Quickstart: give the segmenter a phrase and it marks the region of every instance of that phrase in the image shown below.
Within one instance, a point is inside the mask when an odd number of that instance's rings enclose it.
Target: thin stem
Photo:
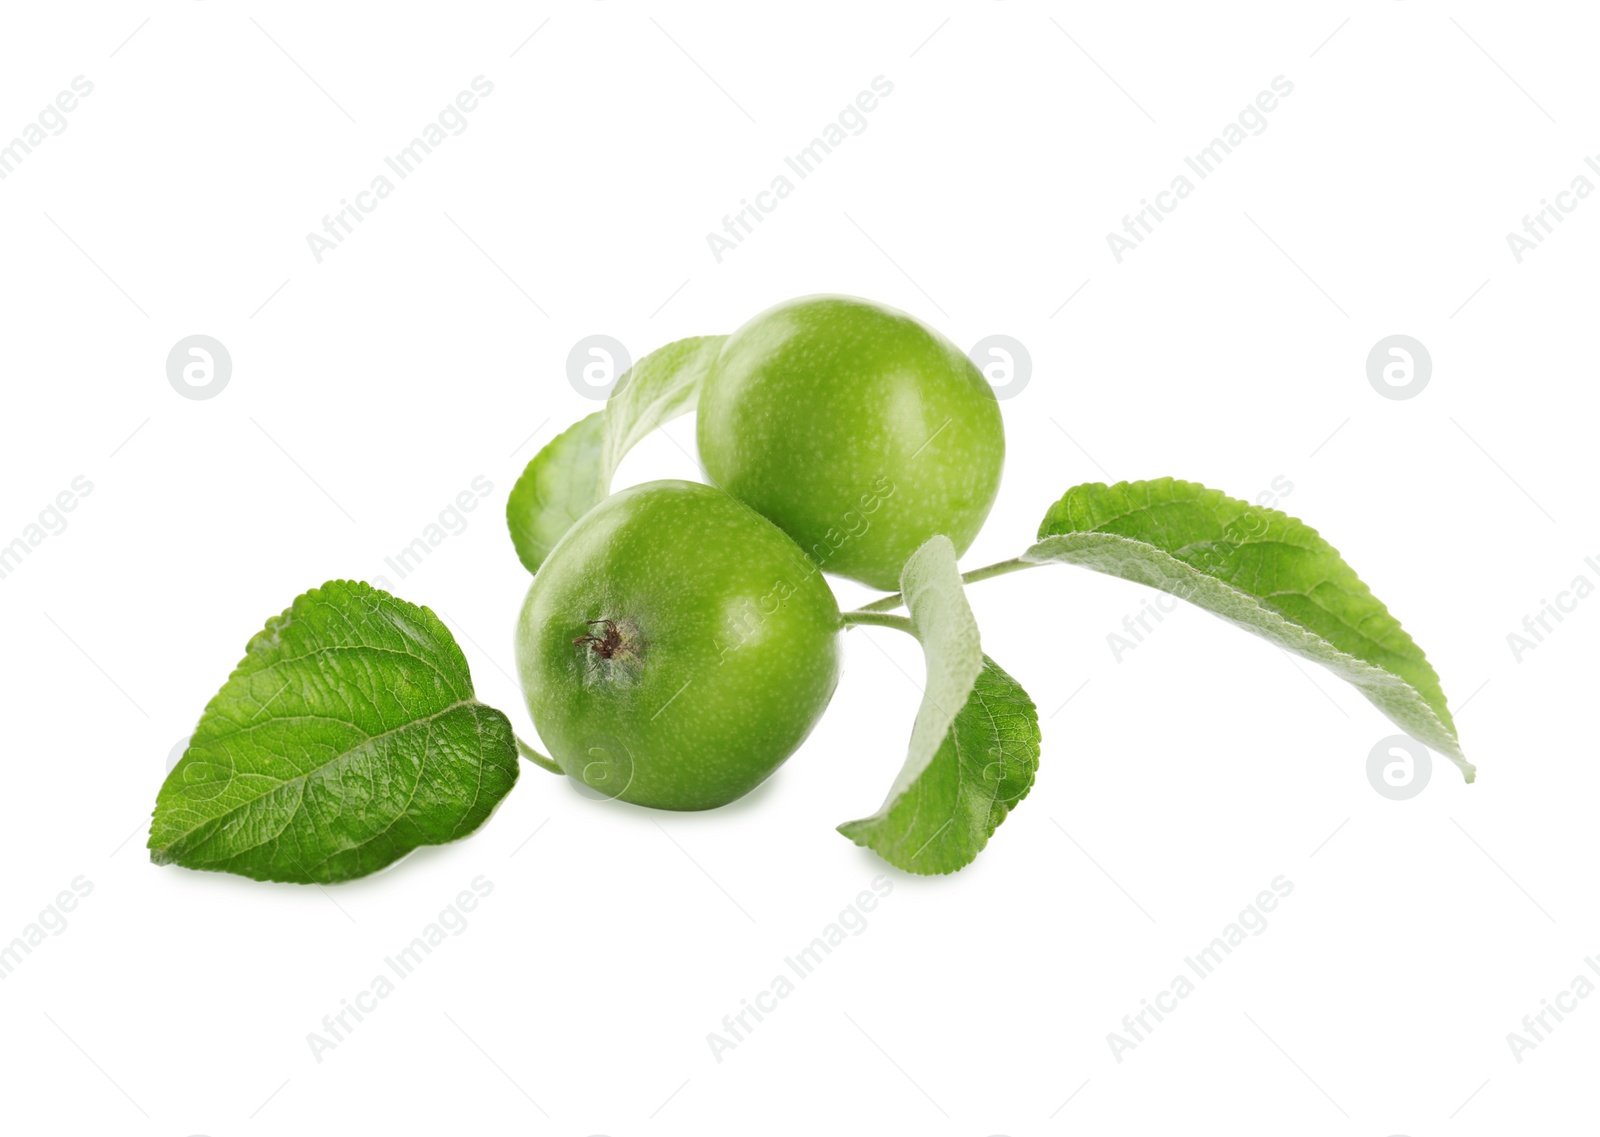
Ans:
[[[521,755],[535,764],[553,773],[560,775],[565,773],[555,761],[535,750],[519,737],[514,735],[517,748]]]
[[[1007,574],[1036,566],[1035,562],[1026,561],[1019,557],[969,571],[962,576],[963,584],[970,584],[993,577]],[[862,606],[857,612],[865,613],[888,612],[905,605],[902,594],[896,593],[882,598]]]
[[[841,618],[845,627],[861,625],[870,625],[894,628],[914,635],[912,623],[909,617],[874,612],[863,609],[843,613]]]

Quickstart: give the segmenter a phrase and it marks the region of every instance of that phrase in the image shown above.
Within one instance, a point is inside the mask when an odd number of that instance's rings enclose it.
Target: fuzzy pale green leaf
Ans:
[[[690,337],[669,344],[645,356],[620,378],[603,412],[592,413],[546,445],[528,464],[507,499],[507,522],[518,557],[530,572],[535,572],[558,540],[583,514],[606,497],[617,468],[629,450],[654,429],[694,409],[703,380],[726,336]]]
[[[1073,563],[1172,593],[1291,651],[1314,660],[1346,680],[1411,736],[1454,760],[1470,782],[1475,771],[1465,758],[1437,675],[1416,643],[1330,544],[1309,526],[1279,511],[1243,502],[1197,484],[1166,478],[1151,481],[1080,485],[1070,490],[1047,512],[1035,543],[1020,559],[1031,563]]]
[[[604,497],[601,453],[605,412],[593,412],[540,449],[519,478],[507,499],[507,522],[520,561],[533,573],[572,524]]]
[[[1040,733],[1036,708],[1019,683],[985,655],[982,668],[966,700],[932,758],[915,780],[873,817],[840,825],[839,831],[905,871],[922,874],[951,873],[972,862],[1013,807],[1031,790],[1040,752]]]
[[[840,832],[906,871],[928,874],[952,872],[973,860],[1013,803],[1028,791],[1038,757],[1038,728],[1032,705],[1019,685],[983,655],[977,625],[966,599],[952,543],[939,535],[922,545],[905,564],[900,581],[912,628],[923,649],[927,676],[906,759],[880,809],[872,816],[840,825]]]
[[[727,336],[688,337],[655,350],[633,366],[619,381],[606,406],[601,457],[602,480],[608,493],[610,482],[626,453],[647,434],[668,422],[695,409],[700,388]]]

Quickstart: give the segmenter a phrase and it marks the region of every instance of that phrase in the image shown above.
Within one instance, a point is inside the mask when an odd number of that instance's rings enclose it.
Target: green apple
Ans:
[[[756,316],[727,339],[699,395],[697,431],[700,456],[710,480],[784,529],[824,571],[888,590],[898,589],[900,570],[913,551],[933,535],[945,534],[962,554],[976,537],[998,493],[1004,456],[1004,430],[994,391],[976,366],[943,336],[908,315],[868,301],[838,295],[793,299]]]
[[[682,481],[657,481],[624,490],[603,500],[566,531],[537,572],[521,613],[517,633],[517,662],[528,708],[543,743],[562,770],[599,794],[658,809],[699,810],[732,802],[761,783],[801,744],[828,704],[836,685],[840,662],[840,613],[827,582],[787,535],[716,487]]]

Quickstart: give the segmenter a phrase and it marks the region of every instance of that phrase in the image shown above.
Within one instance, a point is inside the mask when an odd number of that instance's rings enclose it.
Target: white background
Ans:
[[[1591,704],[1600,600],[1589,599],[1518,663],[1506,638],[1600,554],[1592,510],[1594,272],[1600,201],[1588,199],[1518,264],[1505,239],[1600,153],[1595,27],[1582,7],[1404,3],[1083,8],[1026,4],[256,6],[174,3],[8,7],[0,34],[0,141],[21,130],[79,74],[94,90],[0,185],[5,400],[0,537],[9,542],[80,474],[94,490],[0,587],[6,721],[0,940],[17,935],[80,874],[94,891],[0,986],[0,1106],[7,1131],[225,1135],[392,1130],[572,1134],[1229,1132],[1323,1134],[1574,1132],[1590,1117],[1600,1001],[1591,997],[1518,1063],[1505,1038],[1600,954]],[[1325,533],[1430,653],[1481,775],[1468,787],[1441,757],[1420,796],[1394,803],[1368,785],[1367,754],[1396,728],[1333,677],[1197,611],[1178,611],[1119,663],[1106,642],[1148,593],[1077,569],[1043,569],[972,588],[987,647],[1039,702],[1045,747],[1036,786],[973,866],[948,879],[900,875],[832,830],[876,808],[904,753],[922,671],[915,643],[881,628],[849,633],[846,676],[824,723],[774,779],[740,804],[705,815],[654,814],[594,801],[532,767],[483,831],[360,882],[319,890],[150,866],[145,826],[169,756],[267,617],[326,578],[387,576],[398,594],[442,613],[467,651],[480,696],[529,729],[512,671],[511,627],[527,582],[503,527],[504,496],[537,448],[596,405],[568,384],[565,357],[583,335],[615,335],[637,355],[683,335],[726,332],[772,302],[817,290],[862,294],[916,313],[965,347],[998,332],[1028,346],[1033,377],[1004,407],[1010,455],[999,502],[964,566],[1013,556],[1071,484],[1175,474],[1251,498],[1286,478],[1281,506]],[[454,937],[319,1064],[306,1038],[479,874],[494,890]],[[1295,886],[1269,922],[1119,1064],[1106,1039],[1280,873]],[[720,1064],[705,1039],[882,872],[894,889],[854,936]],[[467,122],[319,265],[305,239],[480,74],[495,85]],[[1294,93],[1120,265],[1105,239],[1280,74]],[[894,93],[721,264],[705,239],[880,74]],[[195,332],[221,339],[234,360],[227,389],[203,402],[179,396],[164,373],[172,344]],[[1368,349],[1394,332],[1427,344],[1434,375],[1417,398],[1383,398],[1366,379]],[[480,474],[494,487],[469,524],[402,582],[383,566]],[[688,418],[629,457],[618,483],[697,473]]]

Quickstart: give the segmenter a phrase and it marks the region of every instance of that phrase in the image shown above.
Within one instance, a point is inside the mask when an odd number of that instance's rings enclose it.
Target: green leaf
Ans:
[[[507,498],[507,522],[519,559],[530,572],[535,572],[559,539],[579,518],[606,496],[602,473],[601,453],[605,413],[595,411],[552,440],[530,461]]]
[[[1032,703],[1016,683],[982,654],[977,624],[966,599],[952,543],[939,535],[918,548],[902,570],[901,583],[912,630],[923,646],[927,678],[904,764],[880,809],[873,816],[839,825],[839,831],[859,845],[869,847],[897,867],[915,874],[951,873],[973,860],[1014,802],[1026,794],[1037,765],[1039,733]]]
[[[645,356],[620,378],[603,412],[593,413],[546,445],[529,463],[507,499],[507,521],[520,561],[534,573],[556,543],[575,521],[609,494],[611,481],[627,452],[652,430],[694,409],[701,384],[727,336],[693,337],[673,342]]]
[[[602,477],[608,494],[610,482],[626,453],[647,434],[668,422],[695,409],[701,385],[727,336],[683,338],[654,351],[638,362],[620,379],[607,404],[602,454]]]
[[[859,845],[870,847],[890,863],[909,872],[926,874],[954,872],[972,861],[1011,810],[1031,790],[1040,752],[1040,731],[1035,706],[1018,682],[985,655],[975,685],[929,764],[915,780],[874,817],[841,825],[838,830]]]
[[[1037,542],[1020,559],[1033,564],[1056,562],[1080,565],[1175,594],[1288,650],[1315,660],[1346,680],[1412,737],[1455,760],[1470,783],[1475,769],[1465,760],[1438,677],[1418,646],[1330,544],[1309,527],[1279,511],[1256,506],[1193,483],[1164,478],[1152,481],[1081,485],[1070,490],[1046,513]]]
[[[188,747],[158,793],[149,842],[153,861],[274,881],[328,883],[360,877],[387,866],[419,846],[448,843],[475,831],[517,780],[517,749],[507,716],[476,701],[466,660],[450,633],[430,610],[406,603],[365,583],[335,580],[302,595],[251,639],[244,658],[206,709]]]

